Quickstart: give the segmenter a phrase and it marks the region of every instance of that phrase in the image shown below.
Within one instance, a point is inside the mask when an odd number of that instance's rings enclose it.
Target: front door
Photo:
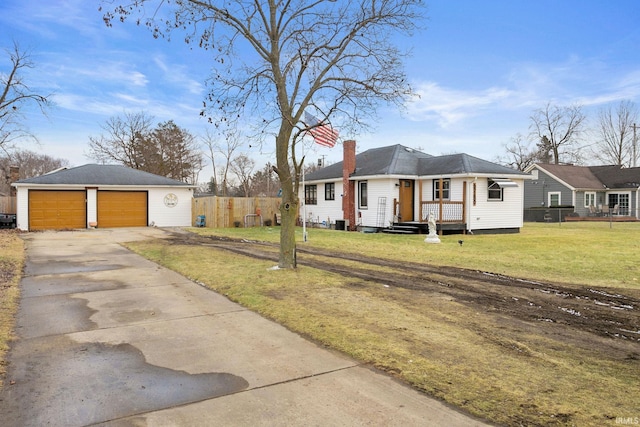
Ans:
[[[414,220],[414,180],[400,180],[400,184],[399,199],[400,207],[399,211],[400,216],[397,221],[405,222]]]

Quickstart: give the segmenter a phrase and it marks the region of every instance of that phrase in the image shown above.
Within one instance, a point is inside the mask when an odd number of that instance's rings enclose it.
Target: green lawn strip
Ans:
[[[5,355],[8,350],[10,341],[13,337],[13,332],[15,324],[15,316],[18,307],[19,289],[18,285],[20,280],[25,257],[24,252],[24,244],[15,231],[4,230],[0,232],[0,387],[3,386],[6,369]]]
[[[637,361],[607,359],[581,348],[528,333],[524,322],[522,331],[506,330],[495,315],[479,313],[444,296],[430,294],[419,298],[405,290],[343,277],[305,267],[294,270],[269,270],[273,262],[256,260],[205,247],[190,247],[155,241],[129,244],[132,249],[155,261],[202,283],[251,309],[325,345],[398,376],[417,388],[477,415],[506,425],[601,425],[635,407],[640,400],[640,391],[631,386],[640,382]]]

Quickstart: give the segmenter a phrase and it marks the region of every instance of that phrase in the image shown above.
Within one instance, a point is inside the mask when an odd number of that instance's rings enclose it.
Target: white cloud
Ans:
[[[191,77],[189,72],[189,68],[184,65],[168,62],[164,56],[165,55],[157,55],[153,58],[154,62],[163,73],[163,78],[168,82],[181,88],[194,95],[201,95],[203,90],[203,84]]]
[[[31,34],[37,34],[50,41],[57,40],[61,34],[55,26],[65,27],[80,35],[93,38],[99,36],[100,30],[104,25],[101,18],[102,14],[98,10],[98,4],[84,0],[58,0],[51,2],[43,2],[39,0],[23,0],[19,2],[12,2],[7,5],[3,5],[4,8],[0,22],[12,19],[11,26],[18,27]]]
[[[611,69],[595,59],[582,59],[576,56],[569,56],[565,61],[553,64],[545,63],[522,63],[513,65],[502,77],[498,76],[494,79],[495,83],[492,87],[467,90],[452,89],[439,82],[428,81],[415,84],[419,97],[408,104],[408,116],[410,120],[418,122],[435,122],[442,131],[473,118],[486,117],[489,122],[495,122],[497,118],[515,113],[523,114],[539,108],[549,101],[562,105],[577,104],[587,107],[599,106],[627,99],[633,101],[640,97],[640,69]]]
[[[409,118],[414,121],[436,121],[440,127],[447,128],[471,116],[478,115],[480,110],[493,107],[504,102],[514,95],[511,91],[505,88],[496,87],[475,91],[464,91],[445,88],[434,82],[422,82],[415,87],[419,98],[408,104]]]

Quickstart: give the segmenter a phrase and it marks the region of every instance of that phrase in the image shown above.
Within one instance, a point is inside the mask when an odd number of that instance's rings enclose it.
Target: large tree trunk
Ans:
[[[280,206],[281,218],[279,268],[296,268],[296,250],[295,231],[298,212],[299,202],[296,185],[297,181],[292,174],[289,158],[290,139],[293,127],[289,125],[290,121],[285,121],[282,125],[276,140],[277,171],[280,181],[282,192],[282,201]]]
[[[286,202],[284,196],[284,190],[283,193],[283,201],[280,208],[281,216],[280,249],[278,268],[296,268],[296,247],[295,232],[298,208],[298,203]]]

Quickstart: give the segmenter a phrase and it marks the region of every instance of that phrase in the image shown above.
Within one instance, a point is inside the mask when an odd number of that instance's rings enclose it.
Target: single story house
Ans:
[[[17,181],[12,184],[17,189],[17,228],[24,230],[73,229],[99,227],[103,228],[159,226],[190,226],[193,192],[196,186],[120,165],[107,165],[89,164],[72,168],[64,168],[36,177]]]
[[[592,216],[608,214],[623,216],[631,216],[640,219],[640,213],[638,207],[638,202],[640,195],[640,168],[624,168],[618,165],[596,166],[585,166],[546,164],[534,164],[525,170],[532,175],[533,179],[525,183],[525,208],[564,206],[573,206],[574,212],[580,216]]]
[[[434,156],[400,145],[395,145],[371,149],[357,155],[355,151],[356,141],[344,141],[343,161],[306,175],[301,197],[304,202],[303,216],[309,221],[334,225],[337,221],[352,230],[362,227],[370,227],[378,229],[391,228],[394,224],[425,223],[430,213],[434,216],[439,230],[481,233],[518,233],[523,224],[524,181],[530,178],[529,174],[465,154]]]

